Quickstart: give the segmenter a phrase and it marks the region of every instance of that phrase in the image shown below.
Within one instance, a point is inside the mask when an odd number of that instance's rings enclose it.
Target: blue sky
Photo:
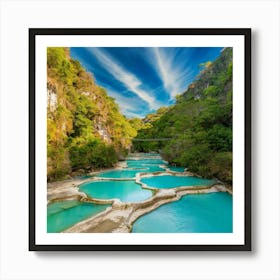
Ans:
[[[142,118],[149,113],[155,112],[160,107],[174,104],[176,95],[184,92],[200,71],[199,64],[208,61],[214,61],[219,55],[223,47],[197,47],[177,48],[151,47],[153,48],[133,47],[102,47],[96,48],[86,47],[70,48],[70,53],[72,58],[79,60],[85,69],[93,74],[96,83],[105,88],[108,94],[115,99],[119,106],[122,113],[128,117],[138,117]]]

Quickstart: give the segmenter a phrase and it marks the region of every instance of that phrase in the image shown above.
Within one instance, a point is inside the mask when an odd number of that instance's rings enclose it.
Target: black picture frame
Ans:
[[[184,29],[75,29],[53,28],[31,28],[29,31],[29,250],[32,251],[251,251],[251,155],[251,28],[214,28],[210,29],[206,28]],[[36,87],[35,83],[36,75],[35,59],[36,51],[36,36],[40,36],[49,35],[125,35],[149,35],[153,36],[164,35],[178,35],[182,36],[195,35],[239,35],[244,36],[244,82],[245,122],[244,142],[245,152],[244,157],[245,175],[244,182],[245,186],[244,195],[245,199],[244,204],[245,211],[244,220],[244,244],[240,245],[229,244],[227,245],[204,245],[200,244],[190,245],[174,245],[170,244],[152,245],[142,245],[138,244],[130,245],[109,245],[105,244],[99,245],[75,245],[71,244],[67,245],[44,245],[36,243],[36,229],[35,218],[36,212],[35,203],[36,185],[35,187],[36,171],[35,152],[36,148],[35,129],[36,120],[35,117],[35,109]]]

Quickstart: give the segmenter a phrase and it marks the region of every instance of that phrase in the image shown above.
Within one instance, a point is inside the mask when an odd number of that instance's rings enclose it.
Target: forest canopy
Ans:
[[[127,118],[120,112],[120,108],[113,98],[108,95],[105,89],[97,85],[94,81],[94,77],[83,68],[80,62],[71,58],[68,48],[51,47],[47,49],[47,86],[48,100],[47,123],[48,180],[53,181],[89,172],[96,169],[111,167],[120,159],[124,159],[129,151],[146,152],[159,152],[163,158],[173,165],[186,167],[190,171],[208,178],[217,178],[232,185],[232,48],[224,48],[217,59],[211,62],[207,61],[199,65],[201,71],[185,92],[176,96],[176,103],[170,106],[160,108],[154,113],[149,114],[144,118]],[[171,139],[168,141],[135,141],[139,139]]]
[[[140,139],[147,138],[151,139],[158,138],[173,138],[169,141],[153,141],[149,142],[133,141],[133,149],[140,152],[156,151],[160,152],[163,158],[174,165],[187,167],[191,171],[206,177],[215,177],[229,184],[232,184],[232,48],[225,48],[217,59],[211,63],[207,62],[201,65],[203,68],[195,80],[182,95],[177,96],[175,104],[167,108],[159,109],[156,113],[151,116],[147,116],[144,120],[146,127],[139,130],[136,138]]]

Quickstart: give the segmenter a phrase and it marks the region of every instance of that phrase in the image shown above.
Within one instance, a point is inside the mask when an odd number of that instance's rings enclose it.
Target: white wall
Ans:
[[[11,1],[4,0],[0,3],[1,37],[1,111],[1,191],[0,195],[1,237],[0,279],[162,279],[280,279],[279,258],[280,223],[279,214],[279,142],[279,49],[279,14],[280,6],[279,1],[262,0],[224,1],[131,1],[62,1]],[[36,252],[28,252],[28,27],[88,27],[92,28],[103,27],[182,27],[186,28],[197,27],[251,27],[253,31],[253,62],[252,66],[253,84],[252,96],[253,122],[253,182],[252,186],[253,198],[253,252],[151,252],[147,253],[143,252]]]

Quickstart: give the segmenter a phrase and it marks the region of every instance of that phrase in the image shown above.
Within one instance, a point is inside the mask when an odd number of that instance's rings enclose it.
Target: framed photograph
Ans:
[[[29,251],[92,251],[96,250],[145,251],[251,251],[251,29],[29,29],[29,84],[30,88],[29,105],[29,173]]]

